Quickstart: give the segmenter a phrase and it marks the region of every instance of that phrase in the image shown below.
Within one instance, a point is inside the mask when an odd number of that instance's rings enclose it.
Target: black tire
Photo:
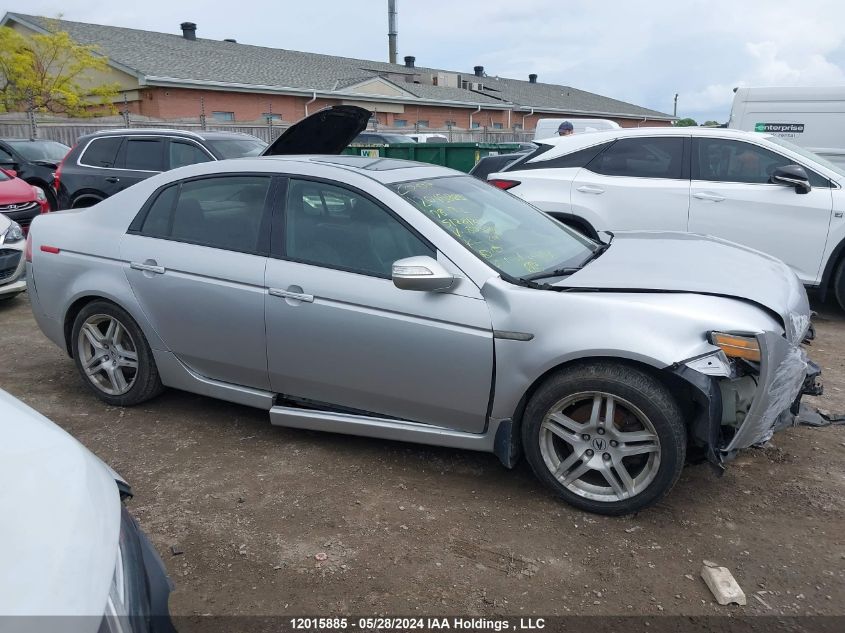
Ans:
[[[163,388],[152,352],[140,328],[134,320],[126,311],[114,304],[106,301],[94,301],[84,306],[77,315],[73,325],[70,344],[76,366],[84,383],[98,398],[113,406],[133,406],[146,401],[160,394]],[[83,366],[84,361],[80,349],[80,334],[84,325],[91,319],[97,320],[101,317],[115,320],[122,326],[129,338],[137,358],[137,367],[131,375],[131,382],[127,383],[128,390],[123,393],[111,394],[105,391],[96,380],[88,375]]]
[[[637,512],[660,500],[677,482],[685,462],[687,439],[682,412],[669,390],[651,375],[633,366],[609,361],[596,361],[566,368],[550,376],[531,397],[523,417],[522,438],[525,455],[536,476],[559,497],[577,508],[594,513],[616,516]],[[613,402],[614,429],[606,426],[601,414],[607,412],[607,397],[594,408],[592,404],[599,393],[609,394]],[[561,440],[561,431],[569,433],[568,429],[547,418],[562,402],[565,406],[560,411],[567,426],[578,426],[575,432]],[[658,440],[627,441],[624,431],[632,431]],[[581,426],[577,419],[585,416],[597,419],[596,426]],[[622,469],[632,486],[628,490],[617,466],[617,460],[623,464]],[[588,469],[566,485],[562,482],[583,468]],[[550,469],[558,459],[559,477]],[[624,454],[638,449],[642,454],[632,455]],[[575,460],[570,467],[564,465],[568,460]],[[616,482],[617,490],[610,484],[611,478]],[[581,433],[582,428],[595,434]],[[597,444],[603,437],[605,444]]]
[[[845,310],[845,256],[839,263],[836,272],[834,276],[833,285],[834,294],[837,301],[842,309]]]

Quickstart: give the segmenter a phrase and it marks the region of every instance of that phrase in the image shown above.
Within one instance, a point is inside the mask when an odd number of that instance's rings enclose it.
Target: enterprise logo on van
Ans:
[[[804,133],[804,124],[792,123],[755,123],[755,132],[784,133]]]

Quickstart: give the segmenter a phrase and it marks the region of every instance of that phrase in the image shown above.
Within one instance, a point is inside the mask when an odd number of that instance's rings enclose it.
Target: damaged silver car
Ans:
[[[27,249],[29,290],[33,312],[44,333],[73,358],[84,383],[107,404],[135,406],[171,387],[265,409],[272,424],[492,452],[509,468],[524,454],[539,479],[564,500],[580,508],[604,514],[626,514],[653,504],[672,488],[687,461],[708,460],[720,468],[740,450],[761,442],[793,421],[802,393],[819,391],[818,371],[800,346],[810,330],[810,312],[804,288],[786,264],[749,249],[716,239],[676,233],[619,233],[594,243],[514,196],[453,170],[408,161],[335,155],[297,156],[312,149],[335,154],[366,125],[369,112],[341,105],[295,125],[267,151],[277,156],[198,164],[154,176],[93,207],[41,216],[33,223]]]

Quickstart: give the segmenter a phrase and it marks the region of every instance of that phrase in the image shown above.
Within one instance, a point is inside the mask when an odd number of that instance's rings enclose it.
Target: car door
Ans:
[[[68,189],[68,195],[72,197],[68,202],[73,203],[82,196],[93,193],[99,200],[100,196],[108,197],[120,191],[124,186],[121,182],[121,178],[124,174],[122,169],[117,168],[118,156],[123,145],[124,136],[104,136],[90,140],[81,153],[76,165],[64,165],[62,182]]]
[[[213,156],[204,148],[192,141],[185,139],[168,138],[167,141],[167,162],[166,169],[174,169],[179,167],[211,161],[215,160]]]
[[[121,254],[132,289],[153,328],[174,355],[199,375],[235,384],[265,389],[269,387],[264,326],[264,273],[269,248],[271,175],[232,173],[190,179],[167,186],[156,193],[135,219],[121,242]]]
[[[121,172],[115,176],[118,190],[122,190],[168,168],[165,154],[165,150],[167,143],[167,139],[160,137],[127,136],[118,153],[116,166]]]
[[[577,173],[571,187],[571,202],[572,212],[575,216],[596,218],[597,230],[687,230],[689,204],[688,137],[670,136],[637,136],[620,139],[599,154]]]
[[[791,266],[803,283],[812,284],[818,282],[832,211],[831,183],[825,178],[807,168],[812,190],[805,194],[797,193],[794,187],[769,183],[774,168],[795,163],[792,159],[753,143],[727,138],[705,137],[692,139],[692,181],[689,231],[697,233],[713,235],[749,246],[779,258]]]
[[[266,306],[267,348],[271,388],[285,397],[327,408],[341,408],[479,433],[485,428],[493,373],[493,340],[489,311],[477,288],[465,278],[460,285],[475,291],[416,292],[397,288],[390,279],[393,261],[420,254],[435,257],[445,266],[460,275],[460,271],[429,243],[372,196],[338,183],[291,177],[284,206],[276,212],[284,216],[284,236],[273,238],[273,256],[268,261],[266,280],[268,294]]]

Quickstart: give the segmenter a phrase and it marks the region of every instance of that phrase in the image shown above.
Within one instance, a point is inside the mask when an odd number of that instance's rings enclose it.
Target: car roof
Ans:
[[[355,172],[384,184],[428,178],[434,178],[448,176],[468,176],[465,173],[433,164],[401,159],[387,158],[374,158],[351,155],[293,155],[281,156],[268,156],[251,159],[234,159],[239,161],[250,160],[267,161],[306,162],[320,164]]]
[[[82,136],[79,140],[89,140],[94,138],[112,136],[154,136],[158,135],[177,136],[202,140],[214,140],[238,138],[253,139],[261,140],[256,137],[245,133],[224,131],[194,131],[173,129],[157,128],[126,128],[124,129],[106,129],[102,130]]]
[[[63,144],[59,141],[52,139],[37,138],[13,137],[1,137],[0,141],[5,142],[53,142]]]

